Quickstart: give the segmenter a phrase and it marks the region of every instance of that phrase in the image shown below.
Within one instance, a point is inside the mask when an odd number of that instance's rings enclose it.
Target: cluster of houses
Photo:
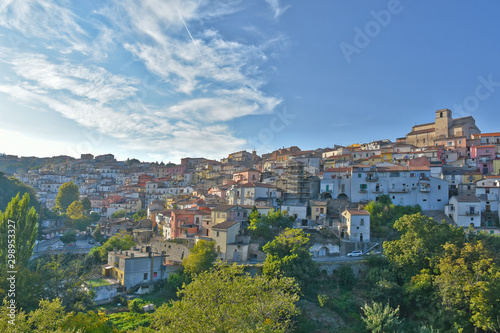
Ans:
[[[396,205],[419,205],[424,211],[466,228],[471,225],[479,231],[499,234],[500,150],[500,133],[481,133],[473,117],[453,118],[451,109],[436,110],[434,122],[413,126],[408,134],[393,141],[385,140],[304,151],[296,146],[278,149],[260,156],[255,152],[238,151],[218,161],[204,158],[183,158],[179,164],[142,163],[138,161],[117,161],[112,154],[97,156],[83,154],[80,159],[59,156],[57,163],[46,163],[41,167],[19,175],[19,179],[35,188],[40,201],[50,208],[54,206],[59,187],[69,180],[78,185],[81,196],[89,198],[93,210],[103,216],[99,224],[107,237],[123,229],[131,232],[146,247],[120,253],[111,253],[103,275],[118,279],[123,287],[130,288],[126,266],[138,268],[144,264],[130,264],[134,262],[147,262],[144,269],[128,276],[136,276],[133,281],[152,281],[166,277],[168,264],[179,263],[189,251],[189,245],[200,239],[214,240],[222,260],[241,262],[254,259],[262,259],[257,245],[242,232],[252,209],[257,209],[262,215],[275,208],[285,211],[296,219],[296,227],[309,228],[329,228],[341,238],[361,243],[370,242],[370,215],[362,209],[363,204],[387,194]],[[147,220],[136,223],[129,219],[111,219],[111,215],[120,209],[132,215],[141,209],[147,209]],[[334,251],[328,247],[318,247],[316,255],[324,255]],[[14,158],[0,155],[0,166],[3,159]],[[185,241],[184,246],[171,241]]]

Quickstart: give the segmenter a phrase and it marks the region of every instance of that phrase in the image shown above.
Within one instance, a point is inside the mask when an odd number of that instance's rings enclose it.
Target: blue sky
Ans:
[[[256,149],[261,154],[283,146],[295,145],[307,149],[405,136],[413,125],[433,121],[435,109],[451,108],[455,117],[472,115],[483,132],[499,131],[500,76],[499,3],[492,0],[479,2],[459,1],[420,2],[407,0],[395,1],[340,1],[232,0],[204,1],[158,0],[83,1],[12,0],[0,2],[0,151],[11,154],[45,156],[113,153],[119,158],[135,157],[147,161],[177,161],[184,156],[203,156],[218,159],[233,151]]]

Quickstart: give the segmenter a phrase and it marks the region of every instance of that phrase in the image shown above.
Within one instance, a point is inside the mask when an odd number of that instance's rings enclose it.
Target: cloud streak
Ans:
[[[141,150],[152,156],[165,155],[179,157],[194,154],[200,156],[219,157],[246,145],[246,139],[236,137],[226,123],[240,117],[273,113],[282,102],[280,97],[269,95],[263,88],[267,84],[264,74],[269,56],[282,42],[281,38],[270,39],[261,44],[228,39],[213,26],[214,22],[244,9],[241,1],[222,1],[204,2],[170,0],[118,1],[94,11],[84,20],[68,7],[43,0],[30,0],[24,5],[19,1],[5,1],[0,3],[0,27],[21,34],[30,40],[24,52],[7,45],[0,49],[0,62],[9,68],[13,75],[0,78],[0,92],[21,104],[55,112],[79,125],[120,140],[122,149]],[[112,59],[119,57],[129,62],[118,70]],[[287,10],[270,2],[273,10]],[[30,16],[40,18],[31,21]]]

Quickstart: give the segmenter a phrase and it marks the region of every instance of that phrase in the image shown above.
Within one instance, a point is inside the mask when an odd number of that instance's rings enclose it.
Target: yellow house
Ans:
[[[392,162],[393,157],[392,156],[393,152],[393,148],[392,147],[390,148],[386,148],[382,149],[381,156],[380,154],[381,162]]]
[[[499,175],[500,175],[500,159],[497,159],[493,160],[493,173]]]
[[[334,168],[335,166],[335,160],[331,159],[326,159],[328,160],[324,160],[324,168],[325,170],[329,168]]]
[[[370,165],[376,165],[382,162],[382,156],[380,155],[376,155],[372,156],[371,155],[368,159],[367,157],[367,164]]]
[[[482,176],[481,172],[466,172],[468,173],[464,173],[462,183],[465,184],[469,184],[474,183],[479,180],[483,179],[483,174]]]
[[[316,220],[326,217],[327,209],[327,203],[326,201],[318,200],[310,200],[311,212],[311,219]]]

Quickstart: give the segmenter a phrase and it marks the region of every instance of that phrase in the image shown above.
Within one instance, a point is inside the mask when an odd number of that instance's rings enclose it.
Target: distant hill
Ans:
[[[30,197],[30,206],[33,206],[40,213],[40,205],[36,198],[36,191],[31,187],[23,183],[15,178],[9,178],[3,174],[5,173],[0,172],[0,211],[4,211],[11,200],[14,196],[15,197],[19,192],[21,196],[25,193],[29,193]]]

